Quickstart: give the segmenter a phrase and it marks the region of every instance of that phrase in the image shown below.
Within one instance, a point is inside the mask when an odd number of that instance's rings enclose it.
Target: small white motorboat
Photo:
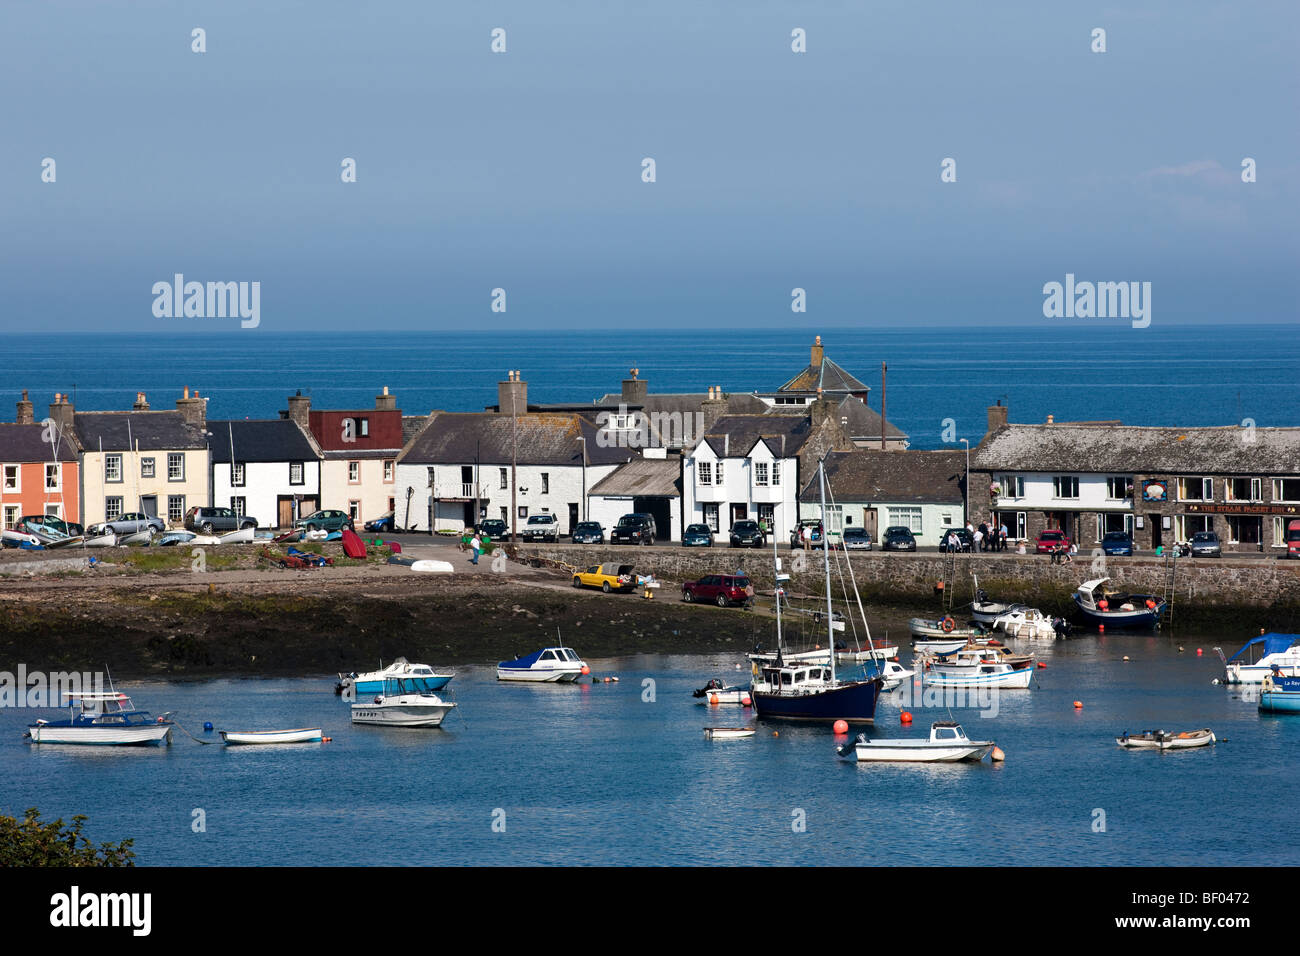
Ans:
[[[53,721],[39,720],[28,728],[25,736],[37,744],[118,745],[164,745],[170,742],[173,724],[168,713],[154,718],[147,712],[136,710],[132,701],[127,695],[111,690],[107,692],[69,692],[64,694],[68,701],[69,715],[67,719]]]
[[[440,673],[427,664],[412,664],[403,657],[398,657],[389,665],[375,671],[360,673],[340,674],[335,693],[343,694],[350,689],[355,695],[376,694],[383,692],[385,680],[392,678],[400,678],[412,681],[417,690],[433,693],[441,690],[454,678],[454,673]]]
[[[1163,730],[1149,731],[1139,735],[1131,735],[1126,733],[1122,736],[1115,738],[1118,745],[1127,749],[1150,749],[1163,751],[1167,750],[1188,749],[1206,746],[1215,742],[1216,738],[1209,728],[1199,730],[1177,733],[1167,733]]]
[[[254,542],[255,528],[250,526],[220,535],[218,539],[219,543],[224,545],[229,544],[244,544]]]
[[[881,673],[883,682],[882,689],[886,691],[892,691],[908,680],[915,676],[915,671],[907,668],[896,661],[884,661]]]
[[[1225,664],[1225,683],[1259,683],[1272,674],[1275,666],[1282,677],[1300,677],[1300,635],[1283,633],[1267,633],[1251,640],[1230,657],[1225,659],[1220,648],[1214,648]]]
[[[218,545],[222,542],[219,537],[212,535],[194,535],[185,543],[190,545],[199,546],[211,546]]]
[[[500,681],[568,683],[591,671],[574,650],[562,646],[546,648],[525,656],[499,663],[497,676]]]
[[[258,745],[316,743],[322,742],[323,736],[321,728],[269,731],[244,732],[220,731],[220,736],[227,745]]]
[[[995,741],[974,741],[969,739],[960,725],[954,722],[934,722],[928,739],[911,738],[903,739],[871,739],[860,733],[855,742],[837,748],[837,753],[843,757],[853,756],[858,762],[914,762],[918,763],[980,761],[995,747]]]
[[[717,740],[724,739],[735,739],[751,737],[755,735],[755,728],[725,727],[705,727],[703,733],[705,738]]]
[[[965,637],[959,638],[941,638],[920,639],[913,641],[913,650],[919,654],[950,654],[966,646],[968,642]]]
[[[923,681],[927,684],[940,687],[961,687],[968,688],[987,687],[1003,689],[1030,689],[1035,670],[1029,667],[1016,668],[1007,663],[990,661],[964,662],[951,662],[935,661],[923,675]]]
[[[353,703],[351,707],[351,723],[396,727],[438,727],[450,711],[457,706],[452,702],[445,702],[435,694],[419,690],[414,681],[400,678],[390,678],[385,681],[384,692],[369,701]]]
[[[409,565],[411,571],[423,573],[454,573],[453,565],[449,562],[438,560],[423,559],[416,560]]]
[[[0,532],[0,536],[6,544],[13,546],[20,546],[24,544],[31,546],[36,546],[42,543],[40,539],[35,535],[11,529],[6,529]]]
[[[1055,621],[1036,608],[1019,607],[997,618],[994,623],[995,629],[1002,630],[1009,636],[1021,639],[1055,641],[1058,636],[1058,629]]]
[[[752,706],[749,687],[729,686],[717,679],[712,679],[705,687],[694,691],[693,696],[698,704],[713,706],[729,705]]]

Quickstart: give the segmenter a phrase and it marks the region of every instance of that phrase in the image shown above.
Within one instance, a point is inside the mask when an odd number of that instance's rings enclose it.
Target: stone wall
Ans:
[[[1164,559],[1110,557],[1105,559],[1076,556],[1072,564],[1052,565],[1047,556],[1007,554],[958,555],[951,584],[958,608],[972,600],[972,573],[978,575],[980,585],[996,600],[1027,602],[1057,614],[1072,607],[1071,594],[1084,579],[1109,576],[1115,586],[1141,593],[1163,594],[1167,573]],[[1177,562],[1175,611],[1178,616],[1205,610],[1300,608],[1300,561],[1220,558]],[[773,587],[772,551],[727,549],[685,549],[678,547],[578,547],[562,545],[520,546],[520,558],[537,557],[583,567],[615,560],[633,564],[639,573],[652,573],[663,582],[662,596],[672,597],[682,582],[710,573],[731,573],[744,569],[760,592]],[[873,552],[851,554],[854,575],[864,601],[938,608],[937,585],[953,567],[952,560],[941,555]],[[823,591],[824,571],[820,551],[807,554],[781,549],[784,570],[791,574],[791,593],[814,594]],[[832,590],[840,592],[837,567],[844,568],[832,555]]]

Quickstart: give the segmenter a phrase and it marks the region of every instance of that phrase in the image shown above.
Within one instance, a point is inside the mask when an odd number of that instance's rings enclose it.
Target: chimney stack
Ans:
[[[182,416],[186,423],[201,430],[206,429],[206,399],[200,397],[196,389],[191,396],[189,388],[185,387],[182,398],[176,401],[176,409]]]
[[[133,411],[148,411],[150,407],[147,401],[145,392],[137,392],[136,400],[133,406]]]
[[[507,415],[523,415],[527,413],[527,383],[522,381],[521,374],[518,370],[510,370],[507,380],[498,383],[498,412]]]
[[[396,410],[396,400],[395,396],[390,394],[387,386],[384,386],[382,395],[376,396],[375,409],[378,411],[392,411]]]
[[[22,397],[21,401],[17,403],[17,415],[16,420],[18,424],[30,425],[34,423],[34,408],[33,404],[28,397],[28,391],[24,389],[22,393]]]
[[[303,396],[300,389],[293,396],[288,397],[288,406],[287,417],[299,425],[304,432],[310,433],[310,418],[311,400],[309,396]]]
[[[814,367],[820,367],[824,359],[824,351],[820,335],[815,337],[815,342],[811,349],[810,360],[810,364]]]
[[[1054,424],[1054,415],[1050,414],[1047,416],[1046,423],[1049,425]]]
[[[621,394],[621,399],[624,404],[643,406],[648,394],[648,381],[638,379],[639,369],[633,368],[630,372],[631,377],[622,381]]]
[[[59,431],[66,435],[73,435],[74,407],[67,399],[66,393],[56,393],[54,402],[49,405],[49,416],[54,422]]]
[[[1008,421],[1008,407],[1002,405],[999,399],[996,405],[987,407],[987,413],[988,431],[992,432],[1007,425]]]

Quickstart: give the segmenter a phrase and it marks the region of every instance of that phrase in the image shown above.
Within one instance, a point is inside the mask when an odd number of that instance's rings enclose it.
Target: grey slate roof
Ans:
[[[877,440],[881,437],[881,416],[855,396],[849,395],[841,401],[835,415],[837,422],[847,418],[846,432],[851,438],[860,439],[873,438]],[[906,439],[907,435],[891,423],[886,422],[886,439],[901,440]]]
[[[828,453],[824,462],[828,486],[828,502],[833,494],[835,502],[882,502],[950,504],[960,505],[963,500],[962,485],[965,475],[965,451],[887,451],[860,449],[852,451]],[[819,482],[815,472],[800,494],[800,501],[820,502]]]
[[[73,442],[64,437],[56,436],[56,442],[52,443],[43,440],[44,425],[38,424],[22,425],[24,424],[2,423],[0,427],[0,462],[15,464],[27,462],[49,462],[60,461],[76,461],[77,450]]]
[[[818,365],[810,364],[777,389],[778,392],[815,392],[820,388],[829,393],[840,392],[867,392],[870,388],[827,357]]]
[[[187,424],[182,415],[176,411],[118,411],[114,412],[74,412],[74,425],[82,448],[91,452],[100,450],[127,451],[134,449],[133,441],[142,450],[177,450],[200,449],[207,447],[207,439],[200,430]]]
[[[441,413],[409,445],[402,457],[403,464],[471,464],[478,460],[481,464],[510,465],[515,444],[514,418],[509,415],[486,413]],[[529,414],[518,416],[517,459],[520,464],[582,465],[582,443],[576,441],[580,435],[586,439],[588,465],[623,463],[636,456],[636,450],[627,448],[602,448],[597,441],[597,430],[593,423],[576,414]]]
[[[402,442],[404,446],[415,436],[428,420],[430,416],[410,415],[402,415]]]
[[[663,459],[638,458],[621,466],[591,488],[590,494],[614,496],[658,496],[679,497],[681,493],[680,470],[680,459],[674,455]]]
[[[275,462],[312,460],[321,457],[296,423],[287,419],[270,420],[230,420],[208,421],[208,430],[214,434],[210,440],[212,462],[230,462],[232,438],[236,462]]]
[[[761,440],[766,440],[776,457],[794,457],[812,432],[811,421],[807,415],[724,415],[713,423],[704,439],[718,456],[743,457]]]
[[[972,468],[991,471],[1188,474],[1300,475],[1300,428],[1255,428],[1252,433],[1237,426],[1194,428],[1058,424],[1010,424],[990,433],[972,453]]]

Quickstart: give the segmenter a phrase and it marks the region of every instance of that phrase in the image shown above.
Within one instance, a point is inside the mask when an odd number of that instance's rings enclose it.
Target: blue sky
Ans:
[[[143,2],[7,4],[0,39],[0,102],[1,330],[257,333],[228,320],[154,318],[150,288],[159,280],[261,281],[261,329],[276,331],[581,327],[1027,325],[1047,324],[1041,286],[1064,278],[1151,281],[1155,323],[1296,321],[1300,143],[1296,130],[1298,7],[1294,2],[1018,3],[683,2],[379,3]],[[791,288],[807,289],[808,314],[790,313]],[[342,158],[357,159],[358,183],[339,182]],[[489,52],[492,28],[506,28],[508,53]],[[507,289],[507,314],[489,311],[492,288]],[[1258,182],[1240,182],[1242,157],[1257,160]],[[1107,29],[1107,53],[1090,52],[1092,28]],[[191,28],[207,30],[207,53],[191,53]],[[808,53],[790,52],[792,28],[806,29]],[[957,183],[939,182],[944,157],[957,159]],[[57,183],[41,183],[42,158],[56,159]],[[656,159],[657,183],[641,182],[642,157]]]

